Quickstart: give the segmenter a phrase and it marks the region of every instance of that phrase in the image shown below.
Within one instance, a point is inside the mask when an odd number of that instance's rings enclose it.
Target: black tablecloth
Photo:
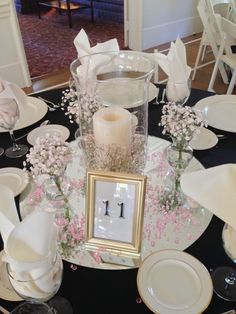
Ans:
[[[96,313],[111,314],[132,313],[139,314],[152,313],[140,299],[137,289],[136,281],[137,269],[121,270],[101,270],[78,266],[73,270],[70,263],[64,262],[64,274],[62,284],[57,296],[66,298],[70,303],[75,314],[92,314]],[[219,266],[230,266],[235,267],[234,263],[228,258],[223,249],[221,236],[224,223],[214,215],[207,229],[196,242],[189,247],[186,251],[196,257],[206,266],[209,271]],[[226,138],[219,141],[214,148],[202,151],[194,151],[194,155],[206,168],[226,163],[236,163],[236,134],[212,129],[217,134],[225,134]],[[15,131],[16,138],[17,137],[28,132],[40,124],[44,120],[48,119],[53,123],[62,124],[68,127],[71,131],[69,141],[74,140],[74,132],[77,128],[76,124],[71,124],[68,119],[60,109],[52,112],[48,111],[47,115],[40,121],[33,125],[23,129]],[[160,137],[165,138],[161,133],[161,129],[158,125],[160,118],[162,106],[151,102],[149,105],[149,134]],[[211,303],[204,313],[209,313],[216,314],[236,307],[236,303],[224,301],[214,294]],[[199,100],[213,94],[200,90],[192,89],[190,97],[187,104],[193,106]],[[22,168],[24,158],[12,159],[1,156],[0,161],[1,167],[6,167],[13,166]],[[53,90],[39,94],[44,98],[56,102],[61,100],[61,90]],[[0,136],[1,141],[0,146],[7,148],[10,144],[10,138],[8,133],[1,133]],[[0,304],[11,311],[19,302],[10,302],[0,299]],[[63,304],[61,305],[59,313],[69,314],[69,310],[63,310]],[[26,137],[20,141],[26,144]],[[163,86],[160,86],[160,94],[161,96]],[[2,248],[2,243],[0,243],[0,248]],[[15,202],[18,203],[18,197]]]

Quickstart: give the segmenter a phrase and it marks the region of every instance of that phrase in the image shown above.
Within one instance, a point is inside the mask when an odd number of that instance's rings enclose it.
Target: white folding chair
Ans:
[[[221,45],[217,56],[216,61],[211,78],[208,88],[209,91],[213,91],[213,88],[215,80],[219,66],[222,62],[226,64],[230,67],[232,72],[232,76],[230,82],[227,92],[227,94],[231,94],[233,90],[235,82],[236,82],[236,53],[233,53],[231,48],[232,44],[236,41],[236,24],[218,14],[215,15],[219,28],[220,28],[223,35]]]
[[[196,74],[197,68],[205,66],[215,61],[216,60],[200,65],[199,66],[200,57],[202,62],[203,62],[206,50],[209,45],[213,53],[215,60],[216,58],[221,41],[221,36],[215,21],[215,16],[214,18],[215,11],[218,7],[220,13],[228,18],[231,13],[231,11],[235,9],[235,0],[200,0],[197,7],[199,15],[202,21],[204,29],[199,48],[194,67],[192,78],[194,80]],[[224,68],[220,65],[220,71],[224,82],[227,83],[227,76]]]

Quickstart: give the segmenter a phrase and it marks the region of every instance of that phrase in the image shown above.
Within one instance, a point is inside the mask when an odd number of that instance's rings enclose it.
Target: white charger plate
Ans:
[[[208,149],[213,147],[218,143],[218,139],[216,135],[211,131],[203,127],[199,129],[200,133],[196,134],[196,137],[190,141],[189,145],[194,149],[197,150],[203,150]]]
[[[149,255],[144,261],[138,270],[137,279],[137,284],[140,295],[145,304],[149,307],[151,311],[155,313],[168,314],[179,313],[183,314],[196,313],[202,313],[208,306],[212,298],[213,290],[212,280],[208,271],[202,263],[190,254],[176,250],[161,250]]]
[[[2,184],[10,188],[13,192],[14,196],[16,196],[20,194],[26,187],[28,184],[28,177],[26,173],[22,169],[14,167],[6,167],[0,169],[0,184]]]
[[[28,96],[27,99],[27,105],[26,103],[24,107],[19,107],[20,113],[20,117],[18,121],[16,123],[14,130],[22,129],[23,128],[31,125],[42,119],[46,114],[48,110],[47,104],[43,101],[37,98]],[[6,129],[0,128],[0,133],[3,132],[8,132]]]
[[[70,134],[70,133],[69,129],[64,126],[56,124],[51,124],[53,125],[46,125],[36,128],[29,133],[27,137],[27,141],[32,145],[34,145],[38,137],[43,136],[48,133],[48,134],[53,135],[55,134],[59,136],[65,141],[67,140]]]
[[[204,115],[204,117],[207,121],[208,125],[218,129],[230,132],[236,132],[236,95],[215,95],[203,99],[198,102],[195,106],[195,108],[202,111]]]
[[[0,253],[0,298],[10,301],[21,301],[22,299],[16,294],[11,286],[10,282],[8,278],[6,267],[6,263],[2,261],[3,250]]]

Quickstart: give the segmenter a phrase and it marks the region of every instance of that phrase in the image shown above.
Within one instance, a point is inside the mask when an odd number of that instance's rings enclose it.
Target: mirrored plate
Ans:
[[[203,150],[208,149],[213,147],[218,143],[218,139],[216,135],[211,131],[203,127],[204,128],[200,128],[200,133],[196,134],[196,137],[190,141],[189,145],[194,149],[197,150]]]
[[[28,96],[27,99],[28,101],[26,105],[25,103],[25,107],[21,107],[19,108],[20,112],[20,117],[15,126],[14,130],[17,130],[31,125],[42,119],[46,114],[48,110],[47,104],[43,101],[37,98]],[[2,128],[0,128],[0,132],[8,132],[8,131]]]
[[[6,263],[2,261],[3,250],[0,253],[0,298],[10,301],[18,301],[22,300],[14,291],[11,286],[10,282],[8,278],[6,267]]]
[[[161,250],[149,255],[143,262],[138,272],[137,279],[137,284],[140,295],[145,304],[155,313],[169,314],[178,313],[184,314],[195,313],[200,313],[207,308],[211,300],[213,293],[212,281],[209,273],[203,264],[194,257],[184,252],[175,250]]]
[[[19,195],[25,188],[27,186],[28,182],[28,178],[26,172],[25,173],[22,169],[13,167],[6,167],[0,169],[0,184],[2,184],[8,187],[13,191],[14,195],[15,196]]]
[[[70,133],[69,129],[61,125],[53,124],[51,125],[46,125],[36,128],[29,133],[27,137],[27,141],[32,145],[34,145],[38,137],[43,136],[48,133],[48,134],[53,135],[55,134],[59,136],[65,141],[67,140],[70,134]]]
[[[236,132],[236,95],[215,95],[203,99],[198,102],[195,106],[195,108],[200,110],[204,113],[204,117],[207,121],[208,125],[218,129],[230,132]]]

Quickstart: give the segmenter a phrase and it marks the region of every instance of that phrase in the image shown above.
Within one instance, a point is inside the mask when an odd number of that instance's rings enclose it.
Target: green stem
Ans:
[[[71,219],[70,214],[70,207],[69,202],[67,198],[64,194],[60,184],[60,180],[58,176],[53,176],[53,179],[58,189],[58,190],[62,196],[63,198],[63,200],[65,204],[65,210],[64,215],[66,219],[70,222]]]

